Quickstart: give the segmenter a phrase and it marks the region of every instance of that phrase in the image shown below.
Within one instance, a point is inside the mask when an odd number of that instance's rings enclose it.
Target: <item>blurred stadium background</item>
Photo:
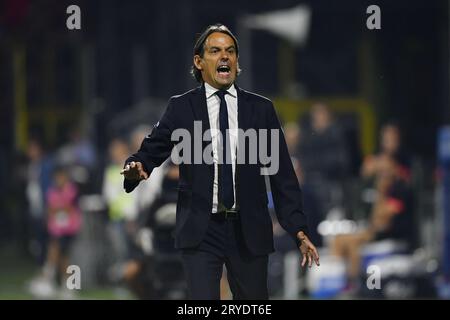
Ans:
[[[0,0],[0,299],[179,299],[185,297],[185,288],[177,255],[171,247],[177,168],[168,162],[138,193],[125,196],[118,171],[126,155],[134,151],[160,115],[169,97],[186,91],[197,85],[189,73],[195,36],[209,25],[220,21],[229,27],[240,41],[240,64],[243,70],[237,82],[243,88],[270,97],[275,103],[303,189],[314,240],[320,245],[322,267],[301,272],[298,253],[273,219],[277,252],[271,256],[269,274],[270,293],[273,299],[335,299],[450,298],[450,206],[449,1],[426,1],[287,1],[140,1],[97,0],[93,1]],[[65,201],[64,209],[82,218],[80,226],[72,220],[74,228],[55,243],[51,240],[58,231],[47,227],[51,214],[60,212],[57,201]],[[67,275],[56,264],[65,268],[69,263],[81,267],[81,290],[64,290]],[[81,30],[66,29],[67,7],[73,3],[81,7]],[[368,30],[366,8],[373,3],[381,8],[381,30]],[[381,272],[381,289],[369,290],[367,266],[376,264]],[[376,217],[381,217],[384,231],[364,238]],[[224,280],[222,291],[224,300],[231,296]]]

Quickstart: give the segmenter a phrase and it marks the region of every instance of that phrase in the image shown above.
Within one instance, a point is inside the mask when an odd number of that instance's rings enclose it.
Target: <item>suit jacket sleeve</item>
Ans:
[[[166,110],[161,118],[154,127],[150,135],[145,137],[138,152],[129,157],[125,162],[124,166],[131,161],[138,161],[142,163],[145,170],[149,176],[154,168],[160,166],[170,155],[174,144],[171,140],[171,136],[175,126],[176,119],[173,104],[173,100],[171,99]],[[124,179],[124,190],[128,193],[134,190],[140,181],[134,180]]]
[[[282,129],[272,103],[270,104],[268,119],[269,125],[269,129],[274,129],[278,130],[279,165],[278,170],[275,174],[268,176],[270,177],[271,189],[275,207],[275,211],[280,224],[295,240],[299,246],[300,242],[297,238],[297,234],[300,230],[308,234],[307,221],[303,209],[302,192],[296,175],[293,166],[287,147]],[[271,143],[270,132],[268,144]],[[270,146],[268,150],[272,150]]]

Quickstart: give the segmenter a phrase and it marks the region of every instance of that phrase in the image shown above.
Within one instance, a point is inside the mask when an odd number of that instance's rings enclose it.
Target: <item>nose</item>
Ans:
[[[227,51],[223,51],[222,53],[221,60],[228,60],[229,58],[228,53]]]

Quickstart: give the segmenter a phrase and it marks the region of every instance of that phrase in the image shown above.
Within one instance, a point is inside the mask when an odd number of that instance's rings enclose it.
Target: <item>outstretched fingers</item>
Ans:
[[[304,267],[307,259],[306,256],[306,252],[304,255],[303,253],[303,257],[302,261],[301,266]]]

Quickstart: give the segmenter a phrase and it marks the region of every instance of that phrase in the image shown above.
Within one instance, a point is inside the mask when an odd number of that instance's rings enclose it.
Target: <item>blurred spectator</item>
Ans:
[[[319,175],[329,180],[337,180],[345,176],[349,171],[349,158],[345,139],[339,124],[334,120],[331,112],[328,106],[322,103],[317,103],[312,106],[311,115],[311,123],[310,132],[302,136],[300,148],[300,153],[302,164],[304,168],[306,176],[310,176]]]
[[[76,125],[69,133],[69,141],[60,148],[57,153],[57,157],[58,163],[60,163],[68,168],[70,176],[74,182],[83,187],[87,187],[88,184],[93,181],[92,176],[97,161],[97,157],[95,148],[91,141],[88,140],[83,134],[80,128]]]
[[[103,183],[103,196],[108,208],[108,214],[109,220],[107,228],[111,249],[109,257],[111,260],[111,266],[108,271],[109,280],[115,283],[119,283],[126,278],[128,273],[134,274],[138,266],[135,265],[130,256],[134,247],[132,242],[132,238],[136,230],[135,220],[137,216],[135,201],[136,194],[127,194],[123,192],[122,183],[123,183],[120,171],[124,162],[128,156],[129,152],[129,147],[126,141],[120,138],[113,138],[109,145],[109,163],[105,168]]]
[[[301,137],[301,130],[299,125],[295,122],[290,122],[285,125],[283,129],[285,138],[289,153],[292,157],[297,157],[298,155],[298,149]]]
[[[127,195],[125,195],[122,191],[121,175],[117,173],[122,169],[122,165],[124,158],[126,159],[129,152],[129,148],[127,142],[119,137],[111,140],[109,147],[109,164],[106,166],[103,181],[103,195],[108,206],[109,217],[111,221],[122,221],[124,218],[131,219],[135,218],[136,212],[133,203],[134,198]]]
[[[386,158],[378,168],[376,178],[376,199],[370,215],[367,228],[353,234],[338,235],[332,243],[331,250],[334,255],[345,259],[348,264],[348,269],[349,285],[352,287],[356,286],[360,272],[361,252],[361,247],[368,242],[389,239],[402,240],[409,245],[413,245],[416,234],[413,227],[412,210],[412,199],[408,188],[403,180],[399,178],[396,173],[398,169],[398,164],[394,158]]]
[[[312,106],[310,127],[302,136],[299,148],[299,156],[305,177],[305,184],[309,186],[315,197],[320,205],[320,211],[321,219],[325,218],[328,211],[333,207],[343,205],[343,185],[344,179],[348,177],[350,173],[350,161],[344,134],[338,124],[333,118],[328,106],[322,103],[317,103]]]
[[[71,181],[65,168],[57,168],[54,172],[53,179],[53,183],[47,193],[48,209],[47,226],[50,237],[47,259],[44,269],[44,277],[48,279],[51,283],[56,280],[61,286],[62,292],[65,294],[71,292],[66,289],[67,268],[69,264],[70,250],[75,237],[81,228],[82,216],[77,204],[78,196],[78,192],[76,187]]]
[[[411,173],[410,172],[410,159],[406,154],[402,146],[401,135],[399,127],[393,123],[387,123],[380,129],[380,144],[378,154],[367,156],[364,160],[361,171],[361,176],[365,179],[369,179],[374,178],[383,166],[383,162],[388,161],[387,158],[394,158],[397,163],[397,176],[404,179],[404,180],[409,182]]]
[[[44,263],[46,255],[47,236],[46,219],[46,213],[47,207],[46,194],[51,184],[53,166],[53,162],[50,156],[46,155],[42,143],[35,139],[31,139],[28,144],[27,151],[27,156],[29,160],[27,171],[26,194],[28,202],[29,221],[30,231],[30,238],[29,249],[31,253],[37,260],[40,266]]]

